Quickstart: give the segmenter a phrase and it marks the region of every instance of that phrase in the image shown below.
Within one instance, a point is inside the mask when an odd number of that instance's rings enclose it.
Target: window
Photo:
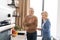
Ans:
[[[51,36],[56,37],[56,33],[57,23],[57,11],[58,3],[57,2],[59,1],[55,0],[46,0],[44,4],[44,10],[48,12],[50,21],[51,23]]]

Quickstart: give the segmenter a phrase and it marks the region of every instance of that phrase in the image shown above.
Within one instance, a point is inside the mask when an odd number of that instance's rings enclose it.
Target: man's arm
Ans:
[[[27,15],[24,19],[23,23],[24,27],[24,30],[28,30],[27,23],[28,25],[27,20]]]
[[[27,26],[28,22],[27,21],[28,17],[27,15],[24,19],[23,25],[26,26]]]
[[[26,16],[24,20],[23,25],[26,27],[28,27],[32,24],[28,22],[29,20],[28,21],[28,16]]]
[[[37,29],[38,21],[36,16],[34,19],[34,22],[30,25],[34,25],[32,27],[33,29]]]

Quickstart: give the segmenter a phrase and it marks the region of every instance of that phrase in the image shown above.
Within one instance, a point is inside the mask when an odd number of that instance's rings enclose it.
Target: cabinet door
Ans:
[[[0,40],[10,40],[10,36],[9,32],[8,34],[9,30],[5,30],[7,31],[0,32]]]

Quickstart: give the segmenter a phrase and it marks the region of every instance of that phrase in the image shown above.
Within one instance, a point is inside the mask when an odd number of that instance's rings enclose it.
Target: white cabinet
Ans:
[[[18,35],[15,37],[11,37],[11,40],[26,40],[26,36],[24,35]]]

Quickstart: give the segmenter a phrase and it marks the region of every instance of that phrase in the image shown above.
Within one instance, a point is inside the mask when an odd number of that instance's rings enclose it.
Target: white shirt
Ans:
[[[43,20],[43,24],[41,25],[42,27],[42,29],[47,20]]]

